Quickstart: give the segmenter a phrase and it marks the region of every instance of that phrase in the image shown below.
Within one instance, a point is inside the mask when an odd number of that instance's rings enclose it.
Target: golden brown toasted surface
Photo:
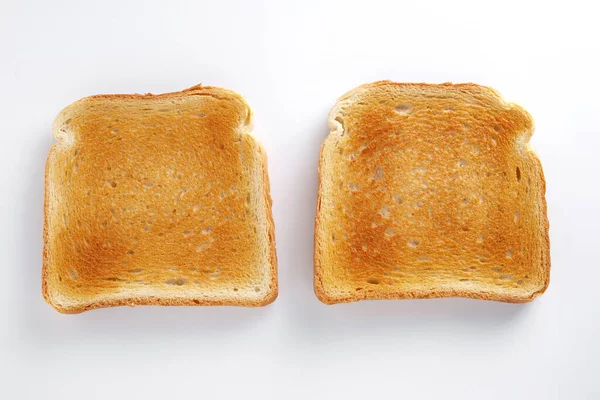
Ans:
[[[455,296],[513,302],[529,301],[544,292],[549,282],[550,261],[544,178],[540,162],[528,145],[534,127],[529,114],[518,106],[505,103],[493,89],[472,84],[451,85],[406,84],[383,81],[358,87],[340,98],[330,113],[331,132],[322,146],[319,170],[319,197],[315,228],[315,292],[324,303],[333,303],[372,299],[447,297]]]
[[[43,284],[44,298],[60,312],[78,312],[105,306],[154,304],[173,305],[230,305],[259,306],[272,302],[277,295],[277,279],[275,247],[266,157],[262,148],[249,134],[252,115],[250,109],[242,97],[231,91],[210,87],[197,86],[185,91],[160,95],[104,95],[85,98],[64,109],[55,120],[53,131],[59,142],[50,151],[46,168]]]

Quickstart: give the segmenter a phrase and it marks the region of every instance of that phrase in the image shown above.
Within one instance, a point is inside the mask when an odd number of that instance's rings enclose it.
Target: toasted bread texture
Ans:
[[[315,230],[315,292],[321,301],[328,304],[361,300],[448,297],[462,297],[510,302],[527,302],[542,294],[548,286],[550,267],[548,224],[545,196],[545,182],[540,161],[528,145],[533,131],[532,117],[521,107],[507,103],[493,89],[473,84],[408,84],[382,81],[361,86],[341,97],[330,112],[329,121],[331,131],[322,146],[319,167],[319,190]]]
[[[60,112],[53,125],[53,133],[58,142],[50,151],[46,164],[42,293],[47,302],[62,313],[76,313],[96,308],[126,305],[222,305],[261,306],[272,302],[277,296],[277,267],[266,155],[261,146],[250,136],[252,113],[244,98],[229,90],[199,85],[180,92],[157,95],[98,95],[77,101]]]

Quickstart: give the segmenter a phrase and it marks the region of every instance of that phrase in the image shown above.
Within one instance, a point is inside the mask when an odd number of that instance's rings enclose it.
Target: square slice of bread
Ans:
[[[530,115],[520,107],[507,103],[492,89],[472,84],[407,84],[382,81],[358,87],[340,98],[329,114],[330,132],[322,147],[319,168],[319,191],[315,230],[315,290],[319,299],[328,304],[369,299],[392,299],[446,297],[464,297],[510,302],[528,302],[543,293],[549,282],[550,259],[544,176],[540,162],[528,144],[534,127]]]
[[[96,308],[126,305],[221,305],[262,306],[271,302],[277,297],[277,270],[266,155],[261,146],[250,136],[252,113],[244,99],[233,91],[212,87],[196,86],[185,91],[158,95],[99,95],[79,100],[61,111],[53,124],[53,133],[58,142],[50,151],[46,165],[42,291],[46,301],[60,312],[76,313]]]

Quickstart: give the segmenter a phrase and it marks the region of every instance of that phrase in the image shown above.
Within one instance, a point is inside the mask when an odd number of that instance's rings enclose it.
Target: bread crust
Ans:
[[[506,103],[494,89],[473,84],[445,84],[403,83],[381,81],[359,86],[339,98],[329,114],[331,132],[321,147],[318,171],[319,178],[317,208],[315,223],[314,292],[322,303],[331,304],[373,299],[406,299],[460,297],[516,303],[528,302],[543,294],[549,284],[550,262],[547,208],[545,197],[546,185],[540,161],[528,144],[534,128],[531,116],[519,106]],[[434,170],[445,162],[439,159],[455,153],[443,149],[444,140],[434,137],[442,132],[459,131],[458,121],[465,123],[465,142],[469,141],[482,154],[485,140],[493,140],[496,152],[489,151],[486,156],[473,157],[481,162],[492,163],[497,171],[517,160],[517,181],[526,172],[530,174],[526,202],[521,210],[514,211],[514,220],[529,218],[526,225],[517,228],[505,222],[497,229],[490,228],[496,221],[474,218],[462,227],[466,230],[479,229],[496,233],[496,243],[482,245],[489,259],[474,266],[472,258],[479,256],[468,251],[449,262],[455,254],[448,254],[444,247],[444,237],[436,237],[435,229],[441,222],[421,212],[425,232],[416,239],[410,239],[406,251],[394,238],[409,230],[409,219],[398,215],[397,209],[414,202],[420,206],[413,208],[417,214],[429,198],[408,197],[395,204],[389,199],[394,196],[377,193],[365,171],[373,172],[373,160],[379,160],[382,170],[395,170],[397,163],[387,160],[397,157],[399,163],[410,163],[410,159],[422,161],[424,152],[436,147],[440,154],[427,166]],[[439,173],[422,172],[433,177],[427,183],[440,193],[445,187],[439,180],[450,174],[461,175],[445,165]],[[404,177],[405,186],[416,187],[417,179],[407,174],[384,180],[388,185],[377,190],[399,190],[398,180]],[[450,219],[465,214],[438,193],[437,205],[444,205],[442,214]],[[499,192],[493,200],[501,208],[510,209],[509,189],[497,189],[492,186],[487,188],[490,193]],[[371,233],[368,227],[394,219],[396,224],[391,224],[391,237],[382,236],[378,225]],[[455,225],[448,232],[448,237],[459,242],[469,236]],[[362,211],[384,203],[385,217]],[[518,242],[538,253],[537,258],[528,258],[527,249],[516,250]],[[414,255],[422,246],[436,240],[440,242],[420,252],[419,259]],[[408,136],[401,146],[397,137],[390,139],[395,129],[402,132],[396,136]],[[465,187],[475,187],[479,181],[465,177]],[[498,253],[501,246],[509,246],[505,261]],[[361,202],[354,200],[357,192],[372,199]],[[428,139],[438,146],[418,148]],[[515,233],[501,234],[519,229],[526,232],[520,236]],[[355,236],[361,237],[363,249],[358,248]],[[416,156],[406,156],[411,145]],[[518,187],[521,182],[497,186]],[[506,221],[502,213],[492,217]],[[376,155],[391,148],[385,157]],[[353,185],[353,190],[341,189],[349,184]],[[345,241],[338,239],[342,235],[351,237]],[[517,265],[516,258],[528,265]],[[459,164],[467,165],[467,160],[460,159]],[[427,129],[422,129],[422,124],[429,124]],[[416,138],[413,131],[423,135]],[[415,260],[424,260],[422,266]],[[448,193],[455,194],[450,187]]]
[[[155,95],[143,94],[96,95],[79,100],[61,111],[54,122],[53,134],[60,141],[50,149],[45,169],[42,287],[43,298],[60,313],[77,313],[103,307],[149,305],[181,306],[212,305],[229,305],[254,307],[268,305],[276,299],[278,293],[277,264],[266,153],[260,144],[251,136],[252,112],[244,98],[230,90],[207,86],[198,85],[182,91]],[[247,199],[253,198],[254,203],[245,206],[256,213],[257,225],[237,215],[243,215],[243,209],[230,206],[230,213],[221,225],[229,223],[233,226],[218,233],[219,228],[208,227],[206,232],[185,231],[184,236],[211,236],[214,248],[224,241],[219,235],[233,235],[239,229],[238,240],[242,254],[215,253],[221,263],[231,265],[237,259],[254,261],[258,264],[251,270],[237,270],[222,272],[219,267],[209,278],[200,269],[181,266],[177,272],[161,271],[161,266],[140,265],[150,271],[147,284],[152,290],[142,289],[139,283],[134,291],[120,275],[108,284],[100,280],[99,266],[85,260],[77,277],[70,277],[65,272],[67,267],[55,261],[78,259],[59,236],[70,229],[70,244],[89,247],[91,236],[87,235],[95,228],[86,229],[96,223],[90,210],[75,210],[83,224],[71,221],[70,214],[64,228],[59,226],[57,210],[65,211],[61,205],[75,199],[64,198],[65,186],[70,186],[75,172],[66,171],[69,161],[59,160],[59,156],[71,151],[85,140],[92,143],[87,149],[88,153],[101,152],[111,153],[102,141],[105,135],[100,127],[105,119],[114,117],[119,129],[145,130],[138,121],[143,119],[142,111],[145,107],[156,108],[159,101],[167,110],[153,112],[166,112],[163,121],[155,115],[149,117],[153,125],[172,124],[181,130],[182,140],[191,140],[191,145],[200,146],[195,141],[198,136],[195,130],[202,131],[204,143],[211,143],[211,125],[194,125],[194,129],[180,127],[191,122],[190,118],[201,118],[208,114],[219,135],[214,141],[221,140],[220,148],[227,156],[215,155],[212,163],[224,163],[220,168],[226,168],[221,183],[218,175],[213,175],[215,188],[228,179],[227,185],[233,184],[229,196],[235,198],[235,204],[245,204],[238,197],[233,188],[239,186],[259,189],[256,195],[249,193]],[[163,246],[166,253],[170,251],[162,242],[172,233],[167,230],[162,239],[151,238],[141,252]],[[112,232],[124,235],[115,241],[131,242],[133,228],[127,228],[124,222]],[[193,252],[185,253],[179,249],[180,253],[169,257],[173,264],[193,260]],[[196,96],[205,96],[216,100],[206,107],[201,102],[187,105]],[[126,114],[126,104],[133,109],[133,116],[123,125],[118,125],[118,119]],[[178,166],[183,171],[202,171],[202,162],[195,168],[189,168],[189,164],[181,162]],[[207,289],[186,288],[193,280],[199,284],[202,278],[206,281]],[[143,171],[144,163],[151,165],[140,157],[131,166]],[[146,128],[156,136],[165,132],[159,125]],[[73,193],[81,194],[84,180],[80,179],[74,186]],[[183,224],[178,220],[163,227],[190,225],[182,215]],[[77,119],[78,126],[65,130],[65,122]],[[105,112],[91,109],[114,106],[117,111]],[[109,199],[117,204],[124,193],[119,192]],[[171,149],[169,140],[160,143],[167,154]],[[85,161],[81,161],[75,168],[81,176]],[[117,250],[103,253],[111,262]],[[93,180],[103,174],[88,172],[88,178]],[[223,279],[222,289],[209,281]],[[193,184],[194,178],[189,176],[178,177]],[[245,252],[244,248],[259,245],[265,248],[256,248]],[[117,268],[115,261],[111,267],[123,274],[125,270]],[[218,208],[203,214],[220,214]],[[158,210],[162,200],[159,195],[155,205]],[[188,206],[188,217],[198,210],[190,211]],[[202,157],[213,157],[209,154],[202,153]],[[58,191],[63,194],[63,199],[57,196]],[[231,284],[239,286],[230,291]],[[96,251],[91,254],[95,257],[100,257]],[[63,180],[62,173],[70,177]],[[126,255],[134,255],[132,249]],[[200,145],[201,152],[207,148]],[[92,155],[90,159],[101,160]],[[255,234],[250,234],[253,225]],[[204,211],[198,206],[200,215]],[[179,199],[184,197],[183,189]],[[73,265],[74,271],[80,266]],[[141,154],[147,157],[154,154]],[[147,261],[151,256],[142,259]]]

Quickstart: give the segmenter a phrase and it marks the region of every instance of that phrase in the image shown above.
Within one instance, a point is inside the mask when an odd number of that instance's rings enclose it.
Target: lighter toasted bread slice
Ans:
[[[331,110],[329,121],[331,132],[322,146],[319,168],[319,192],[315,231],[315,291],[320,300],[328,304],[369,299],[391,299],[445,297],[466,297],[511,302],[527,302],[543,293],[549,283],[550,257],[544,179],[540,162],[528,145],[534,125],[529,114],[518,106],[504,102],[495,90],[473,84],[451,85],[404,84],[384,81],[361,86],[344,95]]]
[[[53,132],[59,142],[50,151],[46,165],[43,267],[43,294],[48,303],[61,312],[76,313],[95,308],[125,305],[224,305],[261,306],[272,302],[277,296],[277,266],[265,150],[250,136],[252,113],[244,99],[233,91],[212,87],[197,86],[181,92],[158,95],[104,95],[85,98],[65,108],[54,121]]]

